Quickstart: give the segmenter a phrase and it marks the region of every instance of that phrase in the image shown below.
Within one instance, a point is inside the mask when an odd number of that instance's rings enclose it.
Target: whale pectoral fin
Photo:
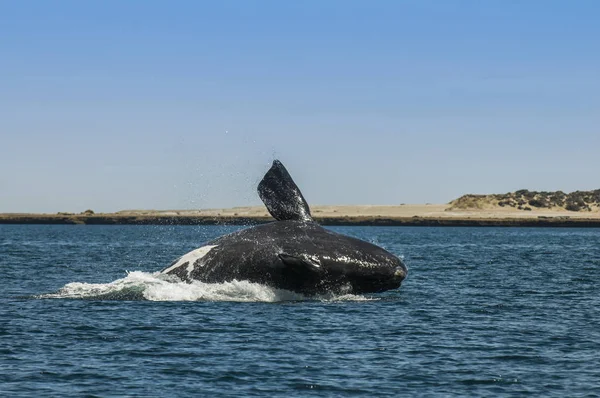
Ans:
[[[272,166],[265,175],[258,186],[258,192],[260,197],[270,214],[278,221],[290,220],[303,221],[312,221],[309,207],[301,192],[281,162],[275,159]]]
[[[293,270],[299,273],[307,271],[311,273],[318,273],[322,272],[322,268],[318,260],[307,257],[292,256],[281,252],[278,256],[285,265],[289,267]]]

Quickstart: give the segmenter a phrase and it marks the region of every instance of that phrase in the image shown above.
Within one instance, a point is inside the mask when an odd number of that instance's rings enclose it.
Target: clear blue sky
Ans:
[[[311,204],[384,204],[446,202],[465,193],[500,193],[522,188],[565,191],[600,188],[600,1],[420,1],[76,1],[0,1],[0,212],[112,211],[133,208],[200,208],[260,204],[254,188],[275,156],[284,162]]]

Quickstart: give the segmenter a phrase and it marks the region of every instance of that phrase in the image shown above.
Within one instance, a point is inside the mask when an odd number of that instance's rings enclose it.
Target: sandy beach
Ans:
[[[600,211],[582,212],[565,211],[564,209],[534,209],[530,211],[517,210],[510,208],[459,210],[452,210],[450,204],[408,204],[404,205],[345,205],[311,206],[311,212],[314,218],[364,217],[371,218],[408,218],[417,217],[437,219],[467,218],[478,219],[502,219],[506,218],[519,219],[535,219],[541,217],[557,218],[600,219]],[[195,210],[129,210],[121,211],[114,214],[148,216],[186,216],[219,217],[228,218],[232,217],[269,218],[270,216],[264,206],[242,207]]]
[[[452,209],[450,204],[407,204],[405,205],[368,205],[312,206],[311,211],[315,220],[325,225],[389,225],[492,226],[587,226],[600,227],[600,210],[574,212],[561,209],[533,209],[529,211],[498,207],[490,209]],[[0,214],[0,223],[21,224],[195,224],[252,224],[272,221],[271,217],[263,206],[191,210],[126,210],[112,213],[78,214],[70,213],[44,214],[8,213]]]

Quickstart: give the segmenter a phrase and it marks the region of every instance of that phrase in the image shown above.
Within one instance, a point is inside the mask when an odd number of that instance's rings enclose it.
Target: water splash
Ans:
[[[190,283],[183,282],[175,277],[158,272],[150,273],[139,271],[128,272],[126,277],[107,283],[94,283],[72,282],[67,284],[56,292],[36,296],[36,298],[55,299],[124,300],[175,301],[201,301],[264,302],[299,301],[311,300],[331,302],[344,301],[364,301],[379,300],[377,298],[348,294],[339,295],[329,294],[314,296],[307,296],[286,290],[278,289],[259,284],[246,281],[235,281],[220,283],[205,283],[197,281]]]

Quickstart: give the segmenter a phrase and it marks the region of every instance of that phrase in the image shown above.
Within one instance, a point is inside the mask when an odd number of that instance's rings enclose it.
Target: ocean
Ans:
[[[226,226],[144,226],[0,225],[0,397],[126,397],[317,396],[322,397],[449,396],[600,396],[600,229],[377,227],[335,227],[330,229],[375,243],[403,258],[410,272],[400,289],[379,294],[308,297],[242,281],[221,284],[171,283],[154,274],[176,258],[218,236],[243,227]]]

